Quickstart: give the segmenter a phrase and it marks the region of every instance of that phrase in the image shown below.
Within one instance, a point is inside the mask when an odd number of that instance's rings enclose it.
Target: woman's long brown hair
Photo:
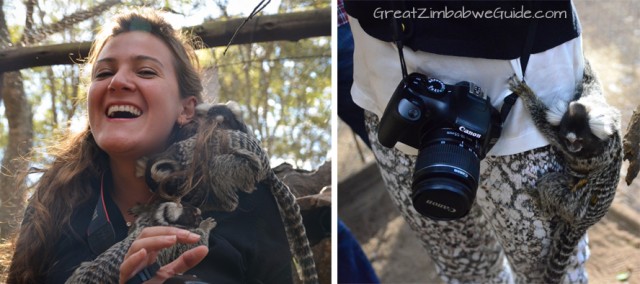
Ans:
[[[109,166],[108,156],[96,143],[89,128],[80,133],[68,136],[52,154],[53,160],[35,185],[34,193],[30,199],[21,225],[7,279],[8,283],[41,283],[54,261],[55,246],[62,235],[63,230],[72,232],[70,217],[76,207],[89,199],[94,194],[91,186]],[[86,66],[91,68],[101,50],[108,40],[119,34],[131,31],[146,31],[161,39],[174,54],[174,62],[181,98],[194,97],[201,103],[202,86],[199,67],[191,41],[154,12],[150,11],[138,11],[114,18],[112,27],[104,27],[92,46]]]

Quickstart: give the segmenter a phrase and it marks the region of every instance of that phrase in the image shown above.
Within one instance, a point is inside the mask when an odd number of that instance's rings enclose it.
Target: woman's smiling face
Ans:
[[[175,71],[173,54],[163,41],[149,33],[140,31],[133,31],[120,34],[108,40],[100,52],[92,69],[91,83],[88,95],[88,103],[89,121],[92,133],[98,145],[112,157],[121,156],[135,159],[160,150],[164,147],[173,127],[178,120],[182,123],[186,123],[185,105],[191,103],[190,99],[181,99]]]

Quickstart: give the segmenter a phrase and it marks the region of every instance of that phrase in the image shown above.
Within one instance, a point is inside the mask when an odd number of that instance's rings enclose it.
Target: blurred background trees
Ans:
[[[233,45],[223,54],[225,47],[203,48],[198,51],[201,64],[204,68],[206,97],[210,101],[225,102],[232,99],[243,105],[246,121],[271,155],[273,166],[285,161],[300,168],[315,169],[330,157],[331,129],[331,55],[329,32],[325,37],[312,37],[293,42],[278,41]],[[45,167],[48,160],[47,149],[60,135],[86,128],[86,90],[82,65],[72,64],[27,68],[0,74],[0,158],[2,162],[0,170],[0,240],[9,237],[21,217],[29,193],[25,183],[19,182],[15,175],[32,167]],[[142,6],[161,9],[176,28],[199,25],[205,22],[226,20],[246,17],[260,1],[195,0],[137,1],[104,0],[100,1],[82,0],[40,0],[10,1],[0,0],[0,51],[65,43],[78,43],[92,40],[97,27],[115,14],[127,9]],[[329,9],[330,1],[292,0],[272,0],[259,15]],[[241,30],[255,29],[255,19],[248,22]],[[73,54],[74,61],[79,62],[78,54]],[[4,58],[0,55],[0,66]],[[27,182],[38,177],[30,177]]]

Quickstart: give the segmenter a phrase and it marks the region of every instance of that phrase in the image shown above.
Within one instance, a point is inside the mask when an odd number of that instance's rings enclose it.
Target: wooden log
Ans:
[[[259,42],[280,41],[296,41],[306,38],[331,35],[331,12],[330,8],[316,10],[283,14],[258,16],[248,21],[243,28],[239,30],[232,44],[243,44]],[[92,42],[76,42],[43,46],[25,47],[17,47],[0,50],[0,73],[41,66],[83,63],[81,59],[87,56]],[[183,28],[184,31],[190,32],[195,36],[201,38],[206,47],[226,46],[236,30],[245,19],[240,18],[224,21],[206,22],[200,25]]]

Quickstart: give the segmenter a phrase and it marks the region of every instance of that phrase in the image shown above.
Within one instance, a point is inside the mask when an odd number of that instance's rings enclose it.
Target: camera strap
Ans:
[[[405,28],[406,28],[404,24],[399,22],[398,18],[394,18],[392,22],[393,34],[393,39],[396,45],[398,50],[403,78],[404,80],[408,75],[408,73],[404,57],[403,50],[403,42],[404,38],[403,36]],[[404,11],[404,2],[406,1],[391,1],[392,7],[397,10]]]
[[[520,58],[520,63],[522,70],[522,77],[523,83],[526,69],[532,49],[535,37],[538,22],[537,18],[533,17],[530,22],[528,28],[527,35],[524,43],[523,48],[522,54]],[[514,92],[504,98],[503,104],[500,110],[501,122],[504,123],[508,115],[516,101],[518,97]],[[532,9],[538,7],[536,1],[532,1]]]

